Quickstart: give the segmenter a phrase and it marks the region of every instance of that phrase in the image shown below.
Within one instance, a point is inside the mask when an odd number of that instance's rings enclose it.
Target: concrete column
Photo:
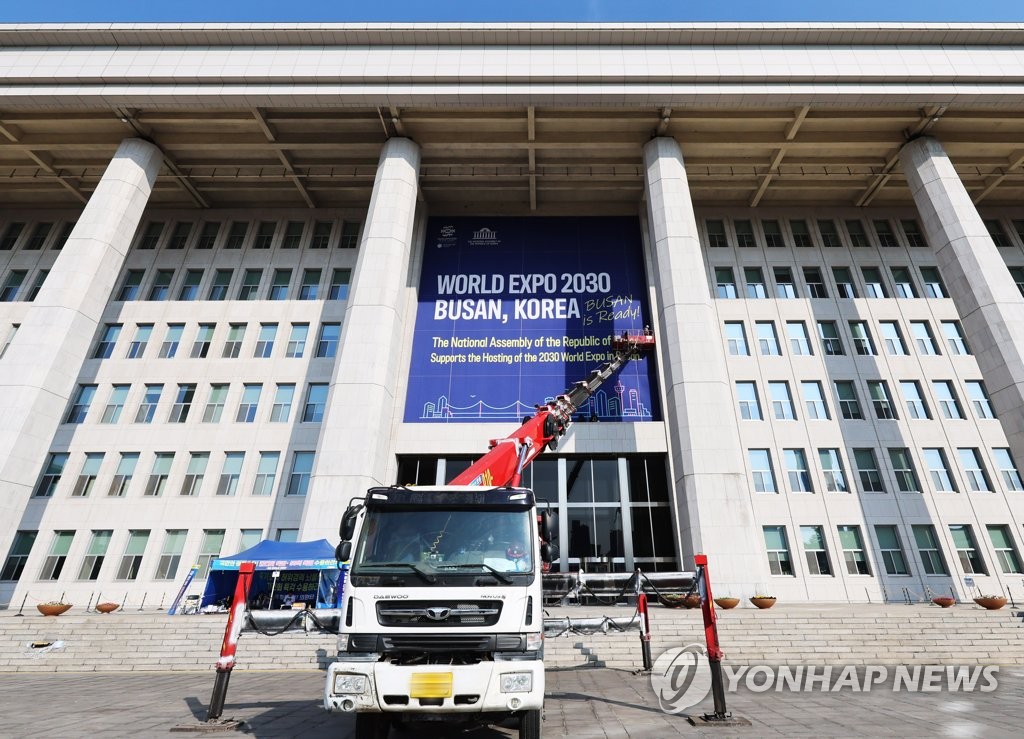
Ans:
[[[967,192],[939,141],[923,136],[905,145],[901,152],[901,161],[928,240],[935,251],[938,264],[978,363],[994,409],[1006,435],[1016,462],[1024,465],[1024,300]]]
[[[769,574],[762,533],[755,524],[740,437],[728,379],[724,344],[708,281],[681,150],[675,139],[659,136],[644,146],[645,190],[659,314],[659,340],[666,391],[665,409],[675,470],[675,492],[679,510],[685,569],[692,568],[692,553],[708,553],[713,583],[725,584],[732,593],[751,593],[760,584],[767,584]]]
[[[341,517],[351,497],[361,497],[370,486],[393,483],[393,456],[391,438],[397,411],[399,380],[407,369],[399,365],[409,312],[409,269],[416,210],[420,151],[418,145],[405,138],[392,138],[385,144],[380,159],[348,300],[338,354],[320,436],[315,467],[301,529],[301,539],[325,538],[336,542]]]
[[[156,180],[163,158],[157,146],[139,139],[126,139],[121,143],[52,268],[0,364],[0,522],[0,558],[5,556],[73,391],[83,361],[87,358],[101,314],[109,299]],[[41,537],[36,546],[46,546],[47,537]]]

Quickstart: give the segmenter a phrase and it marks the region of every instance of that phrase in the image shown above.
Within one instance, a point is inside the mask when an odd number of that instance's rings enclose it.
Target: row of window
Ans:
[[[943,419],[964,420],[965,414],[953,380],[933,380],[930,384],[935,397],[931,405],[926,397],[918,380],[902,380],[898,383],[904,399],[907,417],[911,419],[933,419],[932,404],[939,409],[939,414]],[[767,386],[767,399],[770,403],[772,417],[777,420],[797,420],[798,416],[788,381],[768,381]],[[812,420],[830,420],[833,416],[823,390],[822,382],[817,381],[800,381],[800,387],[806,418]],[[740,418],[747,420],[764,420],[764,415],[756,381],[736,381],[735,388]],[[883,420],[898,420],[899,416],[886,380],[866,380],[868,394],[876,418]],[[856,383],[852,380],[834,380],[833,385],[836,399],[842,418],[849,420],[864,419]],[[984,383],[979,380],[963,380],[975,417],[979,419],[995,419],[994,413]]]
[[[332,358],[336,356],[341,332],[341,323],[325,322],[320,324],[313,356],[317,358]],[[273,358],[279,329],[279,323],[259,323],[251,353],[252,358]],[[197,323],[194,333],[190,333],[191,343],[188,354],[189,358],[207,358],[213,345],[217,327],[217,323]],[[114,357],[123,329],[123,323],[104,324],[92,354],[94,359],[107,359]],[[122,347],[126,359],[143,359],[152,340],[155,323],[137,323],[128,347]],[[242,353],[248,331],[248,323],[229,323],[220,354],[221,358],[238,358]],[[177,356],[185,336],[186,323],[167,323],[158,352],[158,358],[169,359]],[[310,323],[291,323],[284,358],[303,358],[309,338]]]
[[[847,354],[847,345],[852,346],[854,353],[861,356],[877,356],[879,351],[870,323],[865,320],[851,320],[845,323],[848,333],[840,331],[840,322],[824,320],[815,322],[821,353],[827,356],[843,356]],[[911,340],[918,354],[924,356],[940,356],[942,352],[930,322],[926,320],[909,320]],[[901,323],[895,320],[880,320],[877,327],[886,351],[889,356],[909,356],[908,345]],[[790,353],[795,356],[812,356],[816,353],[805,321],[785,321],[785,331]],[[774,321],[754,321],[754,330],[759,353],[764,356],[781,356],[782,352],[779,336]],[[744,321],[725,321],[724,332],[729,355],[749,356],[751,352]],[[942,334],[950,355],[972,355],[959,322],[955,320],[940,321]]]
[[[885,574],[891,576],[908,576],[912,574],[898,525],[880,524],[872,526],[876,541],[876,562],[879,557]],[[833,564],[824,527],[815,525],[800,525],[799,538],[804,555],[807,575],[835,576]],[[923,575],[949,576],[949,570],[941,543],[932,524],[917,524],[910,527]],[[839,525],[836,532],[846,575],[873,575],[873,567],[864,544],[860,527],[855,525]],[[972,526],[968,524],[952,524],[947,527],[963,574],[990,574],[985,560],[976,541]],[[763,526],[763,536],[771,574],[783,576],[796,576],[796,569],[790,550],[786,525]],[[1021,559],[1009,525],[994,524],[985,526],[994,553],[1003,574],[1022,574]]]
[[[141,452],[120,452],[104,472],[103,467],[107,455],[103,452],[87,452],[83,456],[69,496],[75,498],[86,498],[95,490],[105,490],[108,497],[127,497],[137,475]],[[169,490],[176,491],[181,496],[195,497],[201,494],[211,456],[209,451],[189,452],[180,483],[171,485],[172,469],[177,455],[173,451],[153,453],[144,484],[143,497],[159,497]],[[246,453],[242,451],[223,451],[215,494],[219,496],[234,496],[243,488]],[[280,451],[261,451],[256,463],[255,476],[249,492],[254,496],[271,496],[275,489],[281,455]],[[314,460],[314,451],[294,451],[283,495],[306,496]],[[50,454],[34,492],[35,497],[53,497],[59,487],[69,462],[70,454],[66,452]],[[97,480],[112,471],[109,484],[98,485]]]
[[[884,281],[882,271],[878,266],[862,266],[863,288],[856,282],[850,267],[831,267],[834,284],[834,295],[839,298],[887,298],[891,296],[902,298],[919,298],[921,294],[912,276],[910,266],[891,267],[893,286],[891,291]],[[774,266],[771,271],[775,286],[774,297],[781,299],[812,298],[828,298],[831,292],[821,269],[816,266],[805,266],[801,268],[805,287],[801,292],[792,268],[788,266]],[[756,266],[749,266],[742,269],[744,296],[749,299],[767,299],[769,294],[763,268]],[[731,266],[715,266],[714,271],[716,297],[723,299],[734,299],[740,296],[734,271]],[[925,298],[947,298],[948,294],[937,268],[933,266],[919,267]]]
[[[992,493],[994,486],[980,448],[967,447],[955,449],[967,490]],[[815,493],[815,487],[805,450],[801,448],[783,448],[782,453],[788,488],[792,493]],[[826,491],[848,494],[852,489],[841,450],[837,448],[818,448],[817,453]],[[852,450],[860,491],[868,493],[885,493],[886,487],[875,450],[871,448],[856,448]],[[924,447],[921,452],[933,489],[938,492],[959,492],[945,449]],[[886,449],[898,489],[902,492],[922,492],[921,484],[911,452],[906,446]],[[779,491],[771,449],[760,448],[747,450],[754,488],[758,493],[775,493]],[[997,447],[991,449],[998,475],[1007,491],[1024,491],[1024,482],[1008,448]]]
[[[142,396],[137,398],[136,413],[128,415],[131,422],[139,424],[152,424],[158,417],[158,410],[164,394],[164,384],[160,383],[143,384]],[[308,382],[299,420],[303,423],[318,423],[323,420],[328,398],[329,384]],[[234,421],[238,423],[257,423],[263,388],[263,383],[243,383],[234,414]],[[166,423],[187,423],[196,400],[198,383],[178,383],[166,417]],[[268,418],[262,420],[272,423],[287,423],[291,421],[291,414],[296,394],[296,383],[277,383]],[[201,418],[202,423],[220,423],[229,397],[231,383],[210,383]],[[113,384],[97,423],[115,424],[120,422],[131,393],[131,384]],[[86,422],[98,389],[97,385],[85,384],[79,386],[64,418],[65,424],[80,424]]]

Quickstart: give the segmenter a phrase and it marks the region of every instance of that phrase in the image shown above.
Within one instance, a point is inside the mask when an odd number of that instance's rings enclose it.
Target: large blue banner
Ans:
[[[610,357],[612,337],[626,331],[641,332],[649,322],[639,220],[631,217],[598,217],[594,218],[431,218],[428,224],[405,414],[405,422],[449,422],[518,421],[534,412],[534,404],[548,401]],[[582,420],[621,421],[657,421],[653,356],[632,360],[597,392],[578,413]]]

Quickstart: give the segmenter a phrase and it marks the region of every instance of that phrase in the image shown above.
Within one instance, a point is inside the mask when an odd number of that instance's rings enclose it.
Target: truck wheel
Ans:
[[[541,711],[539,709],[524,712],[520,720],[519,739],[541,739],[542,733]]]
[[[359,739],[387,739],[390,732],[391,724],[390,719],[386,716],[380,714],[366,713],[357,713],[356,717],[355,736]]]

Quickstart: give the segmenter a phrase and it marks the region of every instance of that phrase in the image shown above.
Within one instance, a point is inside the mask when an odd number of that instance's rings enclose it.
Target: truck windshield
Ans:
[[[532,571],[534,542],[531,532],[530,511],[508,511],[477,509],[392,510],[371,508],[367,512],[353,564],[353,571],[382,568],[408,571],[410,564],[427,573],[472,572],[474,568],[495,573],[524,573]]]

